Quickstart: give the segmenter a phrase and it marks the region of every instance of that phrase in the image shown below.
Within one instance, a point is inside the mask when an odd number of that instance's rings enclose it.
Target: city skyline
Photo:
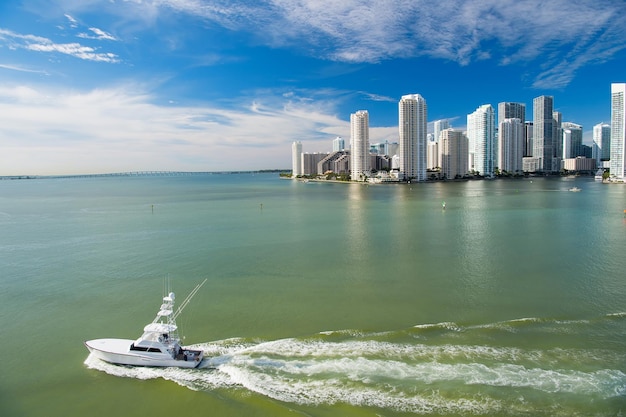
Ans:
[[[592,145],[593,126],[611,121],[611,83],[625,82],[626,40],[621,33],[626,22],[626,7],[622,2],[581,0],[574,7],[566,0],[543,3],[538,0],[411,2],[333,1],[207,1],[197,0],[129,1],[95,0],[90,2],[25,0],[0,5],[0,131],[0,175],[41,175],[163,170],[180,171],[210,171],[289,168],[291,142],[300,141],[307,152],[322,152],[335,137],[350,138],[350,115],[358,109],[369,110],[370,142],[398,142],[398,101],[406,94],[418,93],[428,102],[429,132],[433,121],[446,119],[454,129],[465,130],[466,116],[484,103],[496,107],[501,102],[524,103],[528,122],[535,96],[554,96],[554,109],[567,121],[583,126],[583,143]]]

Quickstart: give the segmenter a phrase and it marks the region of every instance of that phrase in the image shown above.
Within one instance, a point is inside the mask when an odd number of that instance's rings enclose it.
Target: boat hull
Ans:
[[[97,339],[86,341],[85,345],[92,355],[101,360],[113,364],[134,366],[165,367],[196,368],[202,362],[203,356],[203,352],[198,350],[184,349],[183,347],[183,352],[189,353],[189,356],[185,355],[179,355],[180,358],[173,358],[169,355],[163,353],[141,352],[131,351],[129,347],[133,344],[133,340],[123,339]]]

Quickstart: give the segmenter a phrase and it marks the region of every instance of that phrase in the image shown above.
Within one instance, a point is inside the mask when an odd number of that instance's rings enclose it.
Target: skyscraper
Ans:
[[[626,100],[626,83],[611,83],[611,107],[610,166],[610,174],[618,179],[624,180],[626,177],[626,167],[625,163],[626,157],[625,153],[626,147]]]
[[[564,122],[562,125],[562,159],[575,158],[578,156],[583,156],[582,149],[583,129],[581,125],[569,122]]]
[[[505,171],[511,173],[521,173],[523,169],[523,156],[525,141],[525,125],[523,121],[518,118],[506,118],[499,124],[498,135],[498,167],[501,171]]]
[[[547,172],[551,172],[552,168],[553,152],[554,152],[553,141],[554,130],[553,126],[554,122],[553,115],[553,96],[541,96],[534,99],[533,104],[533,118],[534,116],[533,131],[534,135],[533,142],[533,157],[538,158],[538,167],[540,171]]]
[[[563,140],[562,113],[557,111],[553,111],[553,165],[552,169],[556,171],[560,170],[560,165],[555,167],[555,164],[559,162],[563,157]]]
[[[610,158],[610,138],[611,128],[609,124],[603,123],[599,123],[593,127],[593,139],[592,156],[596,161],[596,167],[603,167],[603,161],[608,161]]]
[[[370,173],[370,162],[369,125],[369,116],[367,110],[360,110],[355,113],[351,114],[350,121],[351,119],[351,161],[350,165],[351,179],[354,181],[363,181]]]
[[[405,179],[416,179],[420,181],[426,180],[427,155],[427,107],[425,99],[419,94],[404,95],[399,102],[399,140],[400,176]]]
[[[491,176],[494,172],[495,146],[495,113],[493,107],[488,103],[477,108],[477,110],[467,116],[467,136],[469,140],[469,154],[470,152],[469,163],[474,165],[469,167],[484,176]]]
[[[524,156],[532,156],[533,152],[534,129],[533,122],[531,121],[527,121],[523,124],[525,124],[525,141]]]
[[[427,169],[434,169],[441,166],[440,164],[440,160],[439,143],[436,141],[432,141],[428,140],[427,143]]]
[[[452,129],[446,129],[441,132],[439,143],[441,166],[441,174],[447,179],[453,179],[464,176],[468,173],[468,140],[466,136],[463,132]]]
[[[434,126],[433,131],[433,140],[434,142],[438,142],[442,131],[451,127],[448,119],[441,119],[443,120],[438,120],[434,121],[433,126]]]
[[[507,102],[499,102],[498,105],[498,118],[497,123],[498,127],[505,119],[509,119],[518,118],[523,124],[526,120],[525,117],[526,117],[525,113],[526,107],[525,103]]]
[[[297,142],[293,142],[292,147],[292,178],[303,174],[301,154],[302,154],[302,143],[298,141]]]

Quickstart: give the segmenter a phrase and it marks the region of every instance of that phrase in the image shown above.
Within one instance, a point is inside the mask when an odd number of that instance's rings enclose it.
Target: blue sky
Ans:
[[[329,151],[336,135],[349,140],[349,114],[364,109],[370,112],[370,142],[397,141],[397,102],[403,94],[420,93],[427,101],[430,121],[447,117],[455,128],[464,129],[467,115],[481,105],[507,101],[526,102],[528,119],[532,119],[532,98],[545,94],[554,96],[555,109],[563,113],[563,120],[583,124],[586,144],[591,142],[592,125],[610,119],[610,83],[626,81],[626,3],[622,0],[439,0],[258,0],[254,1],[158,0],[25,0],[0,3],[0,175],[91,173],[154,170],[208,171],[291,168],[291,142],[301,140],[305,152]]]

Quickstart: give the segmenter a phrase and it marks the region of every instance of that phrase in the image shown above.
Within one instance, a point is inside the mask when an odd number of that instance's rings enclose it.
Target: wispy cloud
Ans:
[[[87,33],[81,33],[76,36],[87,39],[104,40],[106,40],[117,41],[118,39],[112,35],[100,29],[91,27],[93,28],[89,28],[89,31],[91,31],[91,34]]]
[[[15,49],[19,48],[32,51],[41,52],[55,52],[75,57],[80,59],[99,62],[114,63],[121,62],[116,54],[108,52],[98,52],[97,48],[83,45],[79,43],[56,43],[47,38],[29,34],[19,34],[12,31],[0,28],[0,41],[4,41],[11,48]]]
[[[391,97],[373,93],[365,92],[361,92],[368,100],[382,102],[397,102],[398,98]]]
[[[4,64],[0,64],[0,68],[6,69],[14,71],[31,73],[35,73],[39,74],[48,75],[47,71],[28,69],[30,68],[25,68],[21,66],[12,65]]]
[[[298,0],[262,0],[258,2],[220,0],[208,2],[200,0],[163,0],[159,4],[163,7],[191,14],[217,23],[232,30],[249,31],[273,46],[308,45],[311,52],[319,57],[336,61],[373,63],[392,58],[406,58],[424,56],[458,62],[461,66],[489,59],[500,65],[525,64],[535,73],[534,87],[565,87],[583,66],[608,60],[625,48],[623,29],[626,25],[626,4],[622,1],[600,0],[554,0],[547,2],[543,0],[447,0],[436,2],[428,0]]]
[[[92,61],[114,63],[120,62],[116,54],[110,53],[98,53],[95,48],[84,46],[78,43],[57,44],[50,42],[46,42],[47,43],[31,44],[25,45],[25,49],[42,52],[56,52],[72,56],[80,59]]]
[[[225,170],[243,166],[253,169],[284,167],[285,161],[289,161],[290,143],[294,140],[302,140],[309,151],[327,149],[335,135],[346,136],[349,132],[349,123],[341,120],[315,103],[310,103],[267,91],[233,100],[229,109],[223,103],[219,105],[187,106],[172,103],[156,104],[156,98],[135,85],[125,85],[118,88],[98,89],[83,93],[55,91],[26,86],[12,87],[0,87],[0,112],[6,120],[0,132],[0,138],[6,151],[0,155],[0,175],[21,173],[22,166],[33,166],[32,161],[37,161],[39,171],[29,174],[66,172],[71,167],[72,172],[104,172],[160,169],[177,170]],[[254,152],[245,152],[244,148],[254,148]]]
[[[75,27],[74,28],[78,27],[78,21],[74,18],[71,16],[67,14],[64,15],[69,22],[71,27]]]

